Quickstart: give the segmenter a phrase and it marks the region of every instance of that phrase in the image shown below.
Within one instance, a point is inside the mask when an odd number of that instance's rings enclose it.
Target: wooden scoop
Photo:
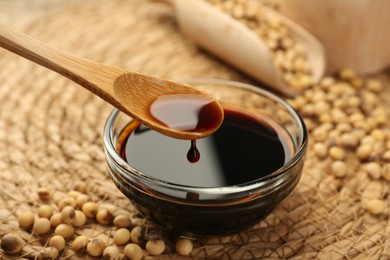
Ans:
[[[287,86],[276,69],[273,63],[271,51],[257,35],[242,23],[236,20],[229,15],[221,11],[206,1],[194,0],[165,0],[174,4],[176,11],[177,19],[182,30],[186,34],[195,42],[202,47],[260,81],[265,83],[272,87],[276,90],[288,96],[293,96],[299,93],[297,90]],[[305,48],[308,62],[311,64],[313,72],[312,76],[315,83],[323,76],[325,65],[325,56],[323,48],[320,42],[303,28],[280,14],[262,5],[265,12],[271,13],[289,28],[291,32],[291,37]]]
[[[223,110],[219,104],[206,93],[189,86],[161,79],[98,63],[74,56],[49,46],[35,39],[14,30],[7,26],[0,24],[0,46],[58,73],[72,80],[97,95],[133,118],[143,123],[153,129],[165,135],[180,139],[197,139],[210,135],[219,128],[223,119]],[[182,119],[193,118],[191,124],[183,125]],[[177,120],[180,127],[165,123]],[[213,113],[198,113],[205,116],[200,116],[196,113],[205,110]],[[178,113],[180,110],[180,118],[176,118]],[[166,112],[161,115],[161,109]]]

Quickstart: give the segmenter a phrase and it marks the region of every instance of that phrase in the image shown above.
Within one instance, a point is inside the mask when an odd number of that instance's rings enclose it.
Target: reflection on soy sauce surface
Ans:
[[[271,123],[266,118],[255,117],[237,110],[224,108],[225,117],[222,125],[213,135],[195,141],[200,154],[200,160],[192,164],[186,157],[188,150],[188,141],[175,139],[160,134],[134,121],[128,125],[123,134],[126,138],[120,138],[124,141],[119,144],[121,155],[131,166],[142,172],[167,182],[191,186],[204,187],[218,187],[236,185],[257,179],[278,169],[291,158],[293,151],[291,140],[283,128]]]

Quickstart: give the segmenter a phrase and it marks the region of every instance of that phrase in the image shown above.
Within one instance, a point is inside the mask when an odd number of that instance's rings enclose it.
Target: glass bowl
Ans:
[[[293,191],[299,181],[304,161],[307,145],[307,131],[302,119],[286,101],[267,91],[247,84],[227,80],[207,79],[189,79],[181,82],[203,90],[214,96],[223,107],[235,108],[266,119],[270,124],[280,127],[285,133],[284,137],[291,147],[291,154],[281,167],[262,177],[262,164],[253,169],[253,173],[259,173],[259,178],[235,185],[216,187],[207,187],[195,185],[187,185],[161,179],[136,169],[122,158],[118,146],[121,136],[128,125],[134,120],[115,108],[109,116],[104,129],[104,144],[109,173],[113,181],[122,193],[129,198],[145,218],[178,235],[195,236],[212,236],[233,234],[250,228],[266,217],[277,205]],[[169,154],[169,147],[165,148]],[[152,159],[149,164],[154,164]],[[243,149],[241,153],[247,153]]]

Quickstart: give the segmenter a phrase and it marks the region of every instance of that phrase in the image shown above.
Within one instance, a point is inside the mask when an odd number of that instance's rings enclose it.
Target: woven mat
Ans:
[[[16,215],[25,210],[36,211],[41,204],[36,191],[41,187],[47,187],[56,197],[65,194],[84,181],[88,183],[88,195],[101,203],[132,211],[132,205],[114,186],[108,176],[103,152],[102,135],[103,125],[112,107],[67,79],[8,52],[0,49],[0,236],[12,230],[21,231],[17,228]],[[258,259],[262,258],[321,259],[390,259],[390,229],[388,213],[373,216],[362,208],[360,199],[368,181],[358,174],[346,182],[325,174],[321,162],[317,161],[309,149],[303,176],[296,190],[276,208],[270,216],[250,230],[233,236],[194,241],[194,249],[189,259]],[[74,4],[15,25],[17,29],[63,50],[100,62],[170,79],[194,77],[215,77],[250,82],[251,80],[208,54],[201,51],[179,32],[172,7],[158,1],[134,0],[130,1],[116,0],[109,1],[95,0]],[[145,255],[145,259],[186,259],[169,250],[163,256],[155,257]],[[384,199],[389,192],[389,184],[384,181],[376,181],[376,187],[380,187]],[[110,236],[114,229],[89,226],[90,230]],[[64,259],[77,259],[68,246],[59,256]],[[46,246],[46,239],[42,238],[29,242],[38,246]],[[12,259],[0,251],[1,259]],[[387,212],[389,206],[386,200]]]

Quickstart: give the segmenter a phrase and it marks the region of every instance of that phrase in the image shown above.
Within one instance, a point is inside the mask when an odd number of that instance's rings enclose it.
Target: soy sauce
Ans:
[[[191,140],[191,146],[187,153],[187,158],[189,162],[194,163],[198,162],[200,159],[200,153],[196,145],[196,140]]]
[[[188,186],[207,187],[219,187],[236,185],[255,180],[267,175],[283,166],[291,157],[293,153],[293,146],[289,136],[283,128],[264,117],[256,116],[234,109],[224,108],[224,120],[221,126],[215,133],[208,137],[196,140],[196,146],[193,141],[189,150],[188,141],[175,139],[160,134],[135,121],[129,124],[120,138],[119,149],[122,158],[134,168],[142,172],[164,181]]]
[[[217,102],[210,97],[206,96],[191,94],[173,94],[171,95],[166,95],[160,96],[150,105],[150,112],[152,116],[171,129],[182,130],[190,132],[207,132],[211,130],[216,129],[220,126],[224,116],[223,111]]]

